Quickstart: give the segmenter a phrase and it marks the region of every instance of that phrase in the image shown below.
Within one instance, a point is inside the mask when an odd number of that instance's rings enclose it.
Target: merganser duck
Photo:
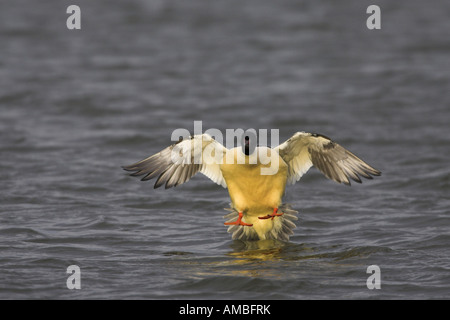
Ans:
[[[225,222],[233,239],[248,240],[278,239],[287,241],[296,225],[292,221],[297,220],[296,213],[289,205],[281,203],[287,185],[296,183],[313,165],[328,178],[338,183],[349,185],[351,180],[361,183],[361,177],[371,179],[375,176],[380,176],[381,172],[371,166],[337,143],[325,136],[313,133],[297,132],[285,142],[273,148],[253,145],[247,135],[242,146],[228,149],[220,143],[207,134],[194,135],[184,139],[141,161],[121,168],[133,172],[131,176],[143,176],[143,182],[157,177],[154,188],[164,185],[166,189],[188,182],[198,171],[228,190],[231,201],[230,214],[223,216],[229,220]]]

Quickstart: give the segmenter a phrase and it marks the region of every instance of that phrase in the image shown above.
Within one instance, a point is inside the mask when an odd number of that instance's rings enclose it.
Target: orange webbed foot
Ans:
[[[282,213],[278,214],[277,211],[278,213],[278,208],[274,208],[273,211],[273,213],[262,217],[257,217],[260,219],[267,219],[271,218],[273,220],[276,216],[280,216],[284,214],[285,213]]]
[[[239,212],[239,215],[237,220],[232,222],[227,222],[223,224],[226,225],[236,225],[249,226],[253,226],[253,224],[249,224],[242,221],[243,213],[241,212]]]

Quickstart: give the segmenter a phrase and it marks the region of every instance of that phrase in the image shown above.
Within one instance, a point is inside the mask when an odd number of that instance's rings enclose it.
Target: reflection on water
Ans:
[[[367,259],[374,255],[380,254],[392,251],[390,248],[370,246],[350,247],[339,245],[322,246],[314,244],[297,243],[274,240],[246,241],[235,240],[229,245],[230,251],[225,252],[223,256],[217,256],[213,258],[196,258],[190,255],[179,255],[176,263],[179,268],[182,263],[186,277],[196,281],[207,281],[212,277],[230,277],[235,280],[245,278],[273,280],[285,280],[293,276],[292,272],[301,273],[305,268],[309,269],[313,265],[316,270],[325,269],[325,270],[345,268],[347,267],[361,269]],[[291,275],[286,274],[287,270],[291,270]]]
[[[267,240],[251,241],[243,241],[237,240],[233,241],[230,247],[233,251],[228,253],[228,255],[238,257],[250,256],[256,259],[267,260],[277,259],[279,257],[276,257],[283,247],[285,247],[289,243],[278,240],[272,239]]]
[[[321,246],[309,245],[304,243],[300,244],[275,240],[245,241],[236,240],[229,246],[234,250],[227,253],[226,256],[235,258],[230,262],[235,265],[240,265],[264,262],[293,261],[317,259],[329,261],[335,263],[354,258],[359,259],[365,259],[373,254],[393,251],[389,247],[373,246],[345,247],[341,245]]]
[[[311,250],[302,244],[295,244],[272,239],[270,240],[248,241],[235,240],[229,245],[230,251],[227,250],[223,255],[212,258],[196,258],[178,254],[177,260],[173,261],[179,267],[183,263],[183,270],[188,278],[203,279],[213,276],[224,276],[280,279],[284,278],[283,272],[280,272],[280,265],[285,261],[290,260],[289,256],[299,256],[303,252],[308,252]]]
[[[264,261],[289,260],[301,259],[311,256],[311,252],[315,251],[314,249],[304,244],[300,244],[289,242],[285,242],[278,240],[241,241],[236,239],[230,246],[233,250],[232,252],[228,252],[227,255],[238,259],[253,261],[257,260]]]
[[[262,278],[281,279],[286,278],[281,267],[284,261],[290,260],[289,256],[301,256],[303,252],[308,252],[311,250],[302,244],[296,244],[289,242],[285,242],[278,240],[241,241],[236,239],[229,247],[233,250],[225,254],[227,263],[229,267],[229,273],[234,276],[243,276],[255,278]]]
[[[236,240],[229,246],[234,250],[225,255],[234,259],[228,259],[231,268],[231,275],[238,276],[255,277],[262,278],[260,277],[280,278],[280,271],[271,263],[281,259],[283,247],[287,245],[287,243],[278,240],[274,240],[245,241]]]

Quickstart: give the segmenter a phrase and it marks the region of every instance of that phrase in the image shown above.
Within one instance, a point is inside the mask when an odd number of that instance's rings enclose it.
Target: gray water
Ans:
[[[450,155],[450,1],[293,1],[229,0],[225,1],[175,0],[86,1],[38,1],[13,0],[0,2],[0,299],[449,299],[450,287],[449,227]],[[296,184],[288,188],[284,199],[300,212],[296,230],[289,242],[265,241],[247,243],[232,240],[223,223],[229,201],[227,191],[200,174],[184,185],[169,190],[153,189],[153,184],[130,177],[120,168],[168,147],[172,131],[178,128],[193,130],[193,120],[203,120],[203,129],[279,129],[281,143],[297,131],[317,132],[329,136],[384,173],[379,178],[349,187],[331,182],[313,168]],[[72,3],[81,7],[81,30],[66,29],[67,8]],[[381,30],[368,30],[366,8],[372,3],[381,7]],[[80,266],[81,290],[66,288],[69,265]],[[369,290],[366,284],[370,264],[380,267],[381,289]]]

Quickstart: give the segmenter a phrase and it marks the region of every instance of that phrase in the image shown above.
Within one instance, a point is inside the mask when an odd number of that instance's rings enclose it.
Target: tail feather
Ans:
[[[285,213],[282,215],[275,218],[281,220],[282,226],[281,228],[275,229],[270,230],[265,236],[266,239],[280,240],[285,241],[289,241],[290,236],[293,234],[293,229],[297,227],[294,221],[298,220],[298,211],[293,210],[290,204],[283,204],[278,207],[278,213]],[[253,241],[260,239],[258,235],[252,227],[237,225],[232,225],[228,227],[227,232],[232,234],[232,240]],[[232,208],[226,208],[224,209],[231,212],[227,214],[222,218],[226,219],[226,222],[230,222],[235,221],[238,217],[239,213],[236,209]]]

